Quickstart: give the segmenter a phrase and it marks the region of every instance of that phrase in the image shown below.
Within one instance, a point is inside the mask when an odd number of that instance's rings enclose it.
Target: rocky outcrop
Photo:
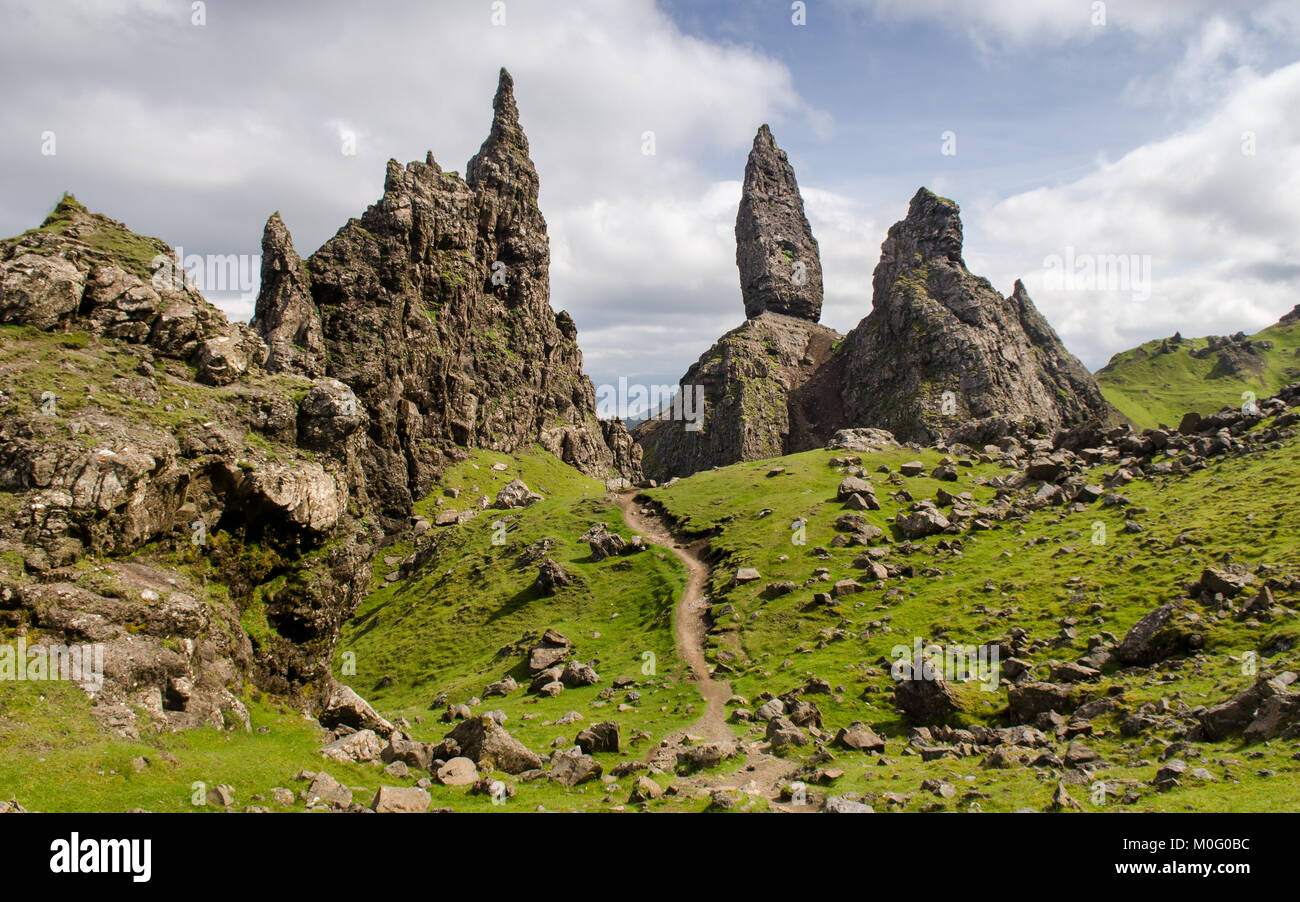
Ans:
[[[695,423],[674,410],[641,423],[633,433],[644,449],[644,474],[655,479],[686,475],[704,468],[823,447],[842,429],[885,429],[901,441],[928,443],[947,439],[980,446],[1009,435],[1047,434],[1084,423],[1110,420],[1113,414],[1091,374],[1066,350],[1018,280],[1010,297],[1002,297],[987,280],[969,273],[962,258],[962,228],[957,205],[922,188],[912,200],[907,218],[890,228],[873,279],[873,311],[846,337],[816,324],[822,297],[820,264],[791,167],[765,125],[754,140],[737,221],[737,251],[747,322],[721,338],[680,380],[684,398],[698,385],[704,402]],[[807,283],[796,284],[789,278],[794,262],[806,262]]]
[[[502,69],[490,134],[468,165],[465,178],[442,170],[430,153],[424,162],[388,163],[383,197],[310,256],[303,276],[276,216],[267,225],[273,279],[264,282],[256,321],[276,360],[311,369],[315,317],[319,316],[326,374],[350,386],[368,415],[364,450],[372,495],[384,517],[401,521],[432,487],[454,444],[509,452],[534,442],[588,474],[640,477],[636,453],[620,424],[603,424],[596,418],[594,388],[583,372],[575,325],[567,312],[554,313],[549,304],[549,245],[545,220],[537,204],[539,182],[520,123],[510,75]]]
[[[35,629],[42,644],[101,643],[104,679],[89,691],[95,717],[121,735],[134,736],[148,728],[183,729],[206,725],[244,730],[249,718],[238,698],[247,683],[313,705],[324,699],[334,643],[367,586],[374,534],[365,507],[354,503],[367,494],[360,431],[367,418],[342,383],[264,372],[267,347],[248,327],[230,324],[175,268],[174,251],[65,197],[41,227],[0,244],[0,318],[6,323],[3,389],[0,393],[0,490],[7,494],[0,522],[0,622],[20,635]],[[94,569],[75,566],[87,554],[100,560]]]
[[[768,312],[759,314],[723,337],[682,377],[680,392],[692,392],[692,402],[682,408],[696,415],[696,422],[669,414],[640,423],[632,432],[644,451],[643,469],[647,477],[661,480],[743,460],[754,460],[777,456],[819,439],[809,436],[810,428],[803,411],[790,409],[790,397],[829,359],[842,336],[825,326],[780,313]]]
[[[679,386],[686,403],[638,425],[632,432],[644,451],[643,468],[647,477],[661,479],[743,460],[762,459],[821,443],[817,407],[791,408],[790,397],[828,361],[842,335],[818,324],[823,294],[819,248],[807,220],[795,175],[784,151],[777,146],[767,124],[758,130],[746,165],[744,185],[736,219],[737,261],[747,322],[723,337],[688,370]]]
[[[957,204],[922,188],[911,201],[907,217],[890,228],[873,276],[873,310],[847,337],[833,364],[818,383],[819,390],[841,385],[843,426],[883,427],[905,441],[929,442],[954,435],[968,441],[990,440],[981,423],[1050,434],[1058,428],[1110,417],[1111,411],[1092,376],[1065,348],[1018,281],[1010,297],[1002,297],[987,280],[969,273],[962,258],[962,228]]]
[[[225,386],[265,360],[267,348],[247,326],[229,323],[223,314],[203,297],[176,264],[175,251],[160,240],[137,235],[118,222],[89,211],[67,194],[40,227],[0,244],[0,324],[28,325],[43,331],[79,331],[105,339],[112,339],[195,365],[198,382]]]
[[[778,147],[768,126],[764,124],[759,129],[746,165],[743,189],[735,226],[736,254],[746,315],[750,319],[769,311],[815,322],[819,319],[823,300],[823,285],[818,243],[812,234],[794,172],[784,151]]]

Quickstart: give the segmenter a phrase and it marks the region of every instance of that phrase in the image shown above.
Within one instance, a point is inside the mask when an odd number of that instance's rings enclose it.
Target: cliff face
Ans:
[[[1088,420],[1108,418],[1111,412],[1092,376],[1064,346],[1018,282],[1011,296],[1003,298],[986,279],[969,273],[962,258],[962,228],[957,205],[922,188],[912,199],[907,217],[890,229],[873,276],[873,310],[846,338],[827,382],[840,384],[843,425],[885,428],[902,440],[926,442],[945,436],[976,442],[1010,426],[1048,432]]]
[[[273,349],[291,333],[292,353],[273,358],[272,365],[307,373],[317,368],[352,387],[370,417],[365,451],[373,496],[387,518],[409,515],[413,500],[427,494],[453,443],[508,452],[534,441],[588,474],[639,477],[635,452],[620,424],[600,424],[595,414],[594,388],[584,375],[573,322],[566,312],[554,313],[549,304],[549,247],[545,221],[537,204],[538,179],[519,120],[509,74],[502,70],[490,134],[461,177],[442,170],[431,156],[403,167],[390,160],[382,199],[341,229],[306,261],[307,277],[295,275],[291,253],[284,253],[286,276],[264,283],[257,323]],[[313,350],[314,322],[318,317],[324,350]],[[279,231],[273,216],[266,234]]]
[[[808,223],[793,169],[765,124],[758,131],[746,164],[744,185],[736,219],[737,263],[747,322],[722,337],[681,379],[682,391],[703,390],[702,428],[693,431],[683,420],[647,420],[633,431],[645,454],[645,475],[657,479],[688,474],[707,467],[780,455],[793,444],[805,444],[807,424],[800,414],[792,417],[788,399],[830,356],[841,335],[817,323],[822,303],[822,278],[818,246]]]

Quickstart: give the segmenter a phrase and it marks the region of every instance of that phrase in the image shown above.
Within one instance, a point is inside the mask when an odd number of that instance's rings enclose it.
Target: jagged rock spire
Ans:
[[[275,211],[267,221],[262,240],[261,283],[251,326],[268,345],[269,354],[264,367],[270,371],[298,372],[312,377],[323,374],[325,349],[319,312],[311,297],[310,279],[279,213]]]
[[[744,185],[736,222],[737,260],[746,315],[751,319],[767,310],[815,321],[819,319],[823,298],[823,286],[818,243],[812,234],[794,172],[784,152],[777,145],[767,124],[758,129],[746,166]]]
[[[550,308],[549,247],[545,220],[537,203],[538,179],[518,117],[510,74],[501,70],[490,134],[466,168],[466,180],[442,171],[430,153],[420,162],[387,164],[383,198],[338,232],[309,258],[310,290],[320,312],[328,352],[328,375],[352,387],[366,414],[367,487],[384,521],[405,522],[416,500],[428,494],[442,469],[459,454],[451,446],[488,447],[504,453],[537,444],[588,473],[607,477],[617,466],[629,479],[640,479],[640,461],[625,434],[598,426],[594,387],[584,374],[573,319]]]
[[[479,151],[467,164],[466,182],[472,187],[495,189],[507,184],[517,188],[519,184],[531,189],[532,197],[536,197],[538,178],[529,154],[528,141],[519,121],[519,114],[513,93],[514,81],[504,66],[500,71],[498,85],[493,104],[494,115],[490,132]]]

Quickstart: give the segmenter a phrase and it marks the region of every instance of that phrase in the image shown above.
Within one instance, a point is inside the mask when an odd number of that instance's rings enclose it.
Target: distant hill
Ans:
[[[1266,397],[1284,385],[1300,379],[1300,304],[1275,324],[1255,334],[1184,339],[1180,335],[1151,341],[1117,354],[1095,375],[1107,400],[1137,426],[1176,425],[1184,413],[1192,411],[1207,415],[1226,406],[1241,406],[1244,392],[1251,392],[1258,398]]]

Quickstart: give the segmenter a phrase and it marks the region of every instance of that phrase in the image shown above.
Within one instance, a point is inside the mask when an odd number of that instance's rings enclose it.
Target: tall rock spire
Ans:
[[[418,499],[429,493],[441,469],[460,455],[452,446],[491,448],[503,452],[538,444],[591,475],[611,476],[617,467],[627,478],[640,479],[639,460],[624,431],[598,424],[594,388],[584,373],[572,318],[550,308],[548,239],[545,220],[537,204],[538,180],[519,121],[510,74],[501,70],[490,134],[466,168],[466,180],[441,169],[429,154],[423,162],[387,163],[383,198],[338,232],[310,257],[310,289],[322,319],[328,375],[349,385],[365,409],[368,486],[383,517],[402,523]]]
[[[764,124],[759,128],[747,161],[743,190],[736,221],[737,260],[746,315],[750,319],[768,310],[817,322],[823,301],[823,286],[818,244],[812,234],[794,172],[784,151],[778,147],[768,126]]]
[[[296,372],[310,376],[318,376],[324,373],[325,348],[319,312],[312,299],[310,280],[302,261],[294,248],[290,234],[279,214],[275,211],[266,223],[262,243],[261,282],[251,326],[266,342],[269,352],[265,367],[270,371]]]
[[[497,190],[507,186],[516,191],[522,190],[531,194],[531,198],[535,201],[539,183],[537,174],[529,155],[528,141],[519,121],[519,114],[513,93],[514,85],[512,77],[505,68],[501,68],[493,106],[494,114],[490,132],[476,155],[469,161],[466,171],[466,182],[470,187]]]

